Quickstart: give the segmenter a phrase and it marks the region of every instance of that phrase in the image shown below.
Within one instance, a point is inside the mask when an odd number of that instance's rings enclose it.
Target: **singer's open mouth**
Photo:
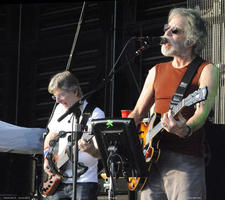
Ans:
[[[172,46],[170,42],[165,43],[167,44],[162,44],[165,45],[167,47]]]

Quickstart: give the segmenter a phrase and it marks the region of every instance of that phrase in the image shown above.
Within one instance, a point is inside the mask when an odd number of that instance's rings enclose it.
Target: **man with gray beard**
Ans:
[[[187,70],[194,59],[198,58],[201,51],[204,48],[207,34],[205,25],[198,12],[192,9],[180,8],[175,8],[170,11],[168,19],[168,23],[164,27],[164,34],[163,36],[169,41],[161,46],[161,51],[164,56],[172,57],[173,61],[158,64],[150,69],[141,93],[136,105],[134,109],[128,117],[134,119],[137,126],[147,114],[152,105],[155,103],[154,112],[160,115],[160,122],[165,130],[161,136],[159,142],[159,147],[161,151],[159,158],[156,163],[152,163],[148,179],[140,195],[140,200],[184,200],[197,199],[206,200],[206,195],[205,176],[204,149],[203,145],[204,141],[204,125],[211,110],[214,103],[218,87],[218,69],[211,63],[206,61],[202,61],[186,91],[185,96],[192,93],[199,88],[206,86],[208,91],[207,99],[203,102],[198,103],[196,107],[192,106],[186,107],[176,116],[173,116],[170,107],[170,102],[182,78]]]

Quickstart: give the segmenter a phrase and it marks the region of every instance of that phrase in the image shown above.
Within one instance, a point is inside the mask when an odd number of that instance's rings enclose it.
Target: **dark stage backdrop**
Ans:
[[[45,127],[53,107],[54,103],[47,91],[48,82],[53,74],[65,70],[82,8],[83,2],[79,1],[78,3],[39,3],[1,4],[0,9],[1,24],[0,25],[0,62],[1,66],[0,71],[1,82],[0,87],[1,94],[0,103],[1,112],[0,119],[10,123],[22,126]],[[162,28],[164,23],[166,23],[169,10],[173,7],[186,7],[186,1],[175,0],[169,1],[166,4],[164,0],[150,1],[123,0],[116,3],[113,1],[87,1],[84,11],[84,15],[74,53],[72,59],[70,69],[80,80],[82,88],[85,93],[95,89],[100,82],[109,74],[113,65],[128,40],[134,36],[158,36],[163,34]],[[152,47],[146,50],[142,55],[135,58],[135,51],[140,47],[141,43],[131,39],[128,45],[115,68],[116,72],[113,84],[111,80],[104,84],[103,88],[92,96],[89,101],[93,101],[104,110],[107,116],[120,116],[120,109],[132,109],[135,104],[144,80],[150,68],[157,62],[168,60],[161,55],[159,46]]]

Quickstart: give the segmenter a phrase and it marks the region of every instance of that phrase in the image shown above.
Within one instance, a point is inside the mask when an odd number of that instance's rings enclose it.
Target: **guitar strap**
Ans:
[[[79,132],[78,133],[77,138],[77,142],[80,138],[81,139],[82,136],[84,131],[87,127],[86,125],[88,120],[92,114],[93,111],[95,107],[93,104],[90,104],[88,103],[85,108],[82,114],[82,119],[80,123],[81,127],[81,131]],[[68,155],[68,157],[71,157],[71,136],[69,136],[68,139],[67,151],[66,151]]]
[[[180,81],[179,85],[170,102],[170,109],[172,110],[174,106],[175,106],[182,100],[187,89],[191,82],[191,81],[196,73],[199,67],[204,61],[201,57],[197,56],[190,64],[181,81]]]
[[[95,107],[93,104],[90,104],[88,103],[85,108],[82,115],[82,119],[80,123],[81,125],[81,133],[77,135],[78,140],[82,137],[83,133],[84,129],[85,131],[86,125],[88,120],[92,114],[93,111]]]

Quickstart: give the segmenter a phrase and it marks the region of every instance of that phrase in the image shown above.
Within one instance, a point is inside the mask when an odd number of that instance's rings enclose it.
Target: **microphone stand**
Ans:
[[[71,137],[72,143],[71,141],[72,155],[71,153],[72,168],[73,186],[73,192],[72,199],[74,200],[76,199],[77,189],[77,172],[78,154],[78,136],[81,132],[81,124],[79,124],[79,120],[81,113],[79,106],[78,108],[74,113],[73,111],[72,122],[72,130]],[[73,129],[74,127],[74,131]]]
[[[74,104],[61,116],[58,119],[59,122],[65,118],[65,117],[71,113],[72,113],[76,116],[73,116],[73,121],[75,124],[71,126],[75,128],[74,132],[73,129],[71,135],[72,142],[71,146],[73,151],[71,152],[73,152],[71,156],[72,163],[73,185],[73,200],[77,199],[76,198],[76,194],[77,188],[76,189],[77,181],[77,172],[78,152],[78,134],[81,133],[81,125],[79,124],[79,120],[81,112],[79,107],[82,101],[87,98],[94,93],[100,90],[104,85],[106,83],[110,80],[110,77],[123,68],[127,63],[122,64],[118,70],[114,70],[123,53],[130,41],[136,39],[136,37],[132,37],[132,38],[128,40],[126,44],[122,50],[119,56],[113,66],[111,70],[106,79],[103,79],[97,87],[93,90],[83,95],[79,101]],[[150,47],[147,44],[143,46],[140,49],[135,52],[135,56],[134,56],[129,59],[126,59],[129,61],[134,60],[135,57],[141,55],[142,51]],[[114,196],[113,177],[112,176],[110,180],[109,199],[114,199]],[[110,171],[114,172],[114,163],[112,163]]]

